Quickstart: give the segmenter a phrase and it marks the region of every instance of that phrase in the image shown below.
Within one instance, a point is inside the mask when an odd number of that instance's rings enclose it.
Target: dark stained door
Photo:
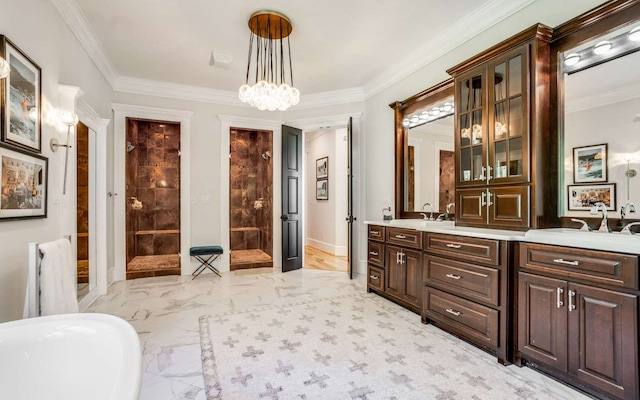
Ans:
[[[347,248],[348,254],[348,274],[350,279],[353,279],[353,245],[354,239],[353,228],[356,217],[353,216],[353,144],[352,135],[353,131],[352,126],[352,117],[350,117],[348,122],[347,133],[348,146],[347,153],[347,164],[348,170],[347,189],[348,193],[347,202],[348,215],[346,219],[347,220],[348,238]]]
[[[282,125],[282,212],[281,216],[282,224],[282,271],[286,272],[302,268],[302,216],[301,212],[302,196],[302,176],[303,172],[302,153],[302,130],[284,125]]]

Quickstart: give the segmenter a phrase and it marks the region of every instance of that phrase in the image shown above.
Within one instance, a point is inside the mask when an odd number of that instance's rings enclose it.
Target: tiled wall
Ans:
[[[231,250],[238,250],[259,248],[269,255],[273,256],[273,236],[272,217],[273,213],[272,190],[273,162],[271,158],[263,159],[262,154],[266,152],[273,154],[272,143],[272,132],[262,131],[251,131],[233,128],[231,132],[230,143],[231,156],[230,163],[230,196]]]
[[[180,124],[127,119],[127,141],[136,148],[126,154],[126,192],[127,214],[127,263],[136,256],[174,254],[179,253],[180,203],[180,159],[179,155],[180,139]],[[144,204],[142,210],[133,210],[131,196],[136,198]]]
[[[77,211],[77,251],[78,269],[77,273],[78,283],[88,283],[88,271],[87,264],[81,261],[88,261],[89,244],[89,179],[89,147],[89,142],[88,127],[80,122],[76,127],[77,177],[77,185],[76,189],[77,203],[76,207]]]
[[[455,163],[454,152],[450,151],[442,150],[440,152],[440,175],[439,180],[440,184],[439,195],[439,208],[438,212],[444,213],[446,210],[446,205],[450,203],[455,203]],[[455,209],[451,209],[452,213]]]

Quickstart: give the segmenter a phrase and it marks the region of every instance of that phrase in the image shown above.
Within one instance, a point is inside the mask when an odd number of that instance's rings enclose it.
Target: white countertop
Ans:
[[[416,219],[396,219],[389,221],[364,221],[364,224],[396,227],[414,229],[427,232],[500,240],[554,245],[633,254],[640,254],[640,234],[634,235],[625,235],[617,232],[611,233],[587,232],[565,228],[531,229],[526,232],[481,228],[455,226],[452,221],[428,221]]]
[[[414,229],[427,232],[439,233],[498,240],[513,241],[523,241],[525,237],[525,232],[482,228],[465,227],[453,225],[453,221],[428,221],[412,219],[395,219],[390,221],[363,221],[367,225],[375,225],[396,227]]]

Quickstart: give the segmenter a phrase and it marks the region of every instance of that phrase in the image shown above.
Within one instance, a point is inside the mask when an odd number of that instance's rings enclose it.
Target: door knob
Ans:
[[[288,221],[288,216],[286,215],[282,215],[281,218],[282,221]]]

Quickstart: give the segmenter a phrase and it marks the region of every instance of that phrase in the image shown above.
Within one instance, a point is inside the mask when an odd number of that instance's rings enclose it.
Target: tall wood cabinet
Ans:
[[[551,28],[538,24],[529,29],[448,70],[454,78],[456,111],[455,116],[456,182],[456,221],[458,225],[502,227],[512,229],[524,229],[538,226],[538,219],[544,217],[544,210],[536,199],[538,191],[544,187],[544,177],[553,171],[549,166],[538,161],[549,148],[544,146],[545,140],[549,135],[549,90],[547,85],[549,78],[549,43],[551,36]]]
[[[598,395],[604,394],[617,399],[639,399],[638,348],[638,256],[534,244],[522,244],[521,248],[518,296],[518,359],[522,360]]]

